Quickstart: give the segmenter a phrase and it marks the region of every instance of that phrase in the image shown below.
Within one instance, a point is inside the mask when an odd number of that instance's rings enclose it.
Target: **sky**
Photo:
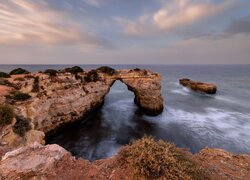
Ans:
[[[245,0],[0,0],[0,64],[250,64],[250,0]]]

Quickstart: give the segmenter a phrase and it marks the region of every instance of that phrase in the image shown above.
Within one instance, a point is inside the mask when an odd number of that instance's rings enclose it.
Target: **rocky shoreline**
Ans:
[[[116,156],[107,159],[95,161],[92,163],[83,159],[77,159],[71,155],[68,151],[58,145],[45,145],[45,137],[56,131],[59,128],[78,121],[86,116],[104,103],[106,95],[116,80],[123,82],[135,95],[134,101],[140,110],[146,114],[155,116],[159,114],[163,111],[163,99],[161,93],[161,75],[148,70],[139,69],[123,70],[117,70],[107,67],[101,67],[96,70],[84,71],[79,67],[74,67],[59,71],[50,69],[43,72],[31,73],[22,69],[17,69],[8,74],[0,73],[0,115],[2,119],[0,123],[0,159],[0,179],[32,179],[36,178],[45,179],[155,179],[163,179],[167,177],[170,179],[249,179],[250,175],[250,155],[235,155],[223,150],[206,148],[193,155],[188,152],[175,147],[168,143],[156,142],[151,139],[145,139],[137,142],[139,149],[138,153],[143,153],[145,148],[153,145],[149,152],[145,157],[158,157],[157,153],[163,153],[160,155],[165,157],[164,162],[172,160],[165,165],[153,160],[147,164],[152,164],[152,171],[157,165],[156,169],[163,168],[164,172],[156,172],[157,176],[152,176],[155,172],[148,172],[149,177],[142,173],[134,172],[135,166],[131,160],[129,155],[124,156],[124,150],[120,150]],[[184,169],[180,168],[180,172],[176,175],[170,170],[171,177],[166,174],[165,170],[169,163],[176,165],[184,161],[177,162],[180,156],[185,158]],[[180,81],[181,85],[193,87],[194,82],[186,79]],[[173,154],[166,154],[165,150],[161,152],[162,146],[174,150]],[[129,148],[132,153],[137,148],[136,143]],[[211,89],[209,85],[208,91],[204,90],[205,93],[214,94]],[[189,170],[189,166],[186,167],[186,163],[198,168]],[[120,164],[116,162],[124,161],[128,163]],[[148,144],[144,148],[143,143]],[[179,153],[177,157],[175,151]]]

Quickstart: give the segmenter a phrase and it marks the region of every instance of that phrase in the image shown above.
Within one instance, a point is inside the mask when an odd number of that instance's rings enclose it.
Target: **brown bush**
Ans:
[[[40,90],[39,81],[39,77],[38,76],[34,78],[34,81],[31,92],[39,92]]]
[[[121,166],[129,167],[133,169],[135,174],[139,177],[150,178],[148,179],[157,178],[163,178],[172,180],[179,179],[208,179],[202,168],[199,167],[185,155],[185,151],[177,148],[171,143],[167,143],[161,140],[157,141],[150,137],[145,137],[140,140],[135,141],[133,144],[125,146],[119,151],[117,156],[118,162]]]
[[[12,120],[14,116],[14,114],[13,110],[10,106],[6,105],[0,105],[0,127],[3,126],[10,124],[11,124]]]
[[[18,91],[12,91],[10,96],[6,97],[9,99],[12,99],[16,101],[24,101],[30,99],[31,97],[29,94]]]
[[[16,122],[14,126],[12,128],[13,132],[21,136],[24,136],[27,131],[31,130],[31,128],[32,128],[30,123],[30,119],[19,116],[16,116]]]

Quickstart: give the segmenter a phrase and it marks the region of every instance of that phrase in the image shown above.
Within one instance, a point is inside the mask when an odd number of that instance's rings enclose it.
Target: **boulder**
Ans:
[[[63,148],[55,144],[51,145],[43,146],[38,143],[34,143],[34,144],[11,151],[6,153],[2,158],[0,162],[0,179],[10,180],[21,179],[80,179],[79,176],[84,177],[83,172],[79,169],[83,169],[81,165],[88,164],[87,161],[81,161],[77,164],[75,158],[67,151]],[[74,165],[80,166],[78,168]]]
[[[179,83],[185,87],[187,87],[193,90],[193,91],[200,92],[208,94],[215,94],[217,90],[217,86],[215,84],[209,83],[199,82],[193,81],[189,79],[185,78],[179,80]]]

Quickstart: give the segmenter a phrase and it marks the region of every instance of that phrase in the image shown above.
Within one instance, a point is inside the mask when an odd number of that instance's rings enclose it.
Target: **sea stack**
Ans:
[[[187,87],[193,90],[193,91],[200,92],[208,94],[216,94],[217,88],[217,86],[216,85],[211,83],[207,83],[201,82],[193,81],[187,78],[183,78],[179,80],[179,83],[185,87]]]

